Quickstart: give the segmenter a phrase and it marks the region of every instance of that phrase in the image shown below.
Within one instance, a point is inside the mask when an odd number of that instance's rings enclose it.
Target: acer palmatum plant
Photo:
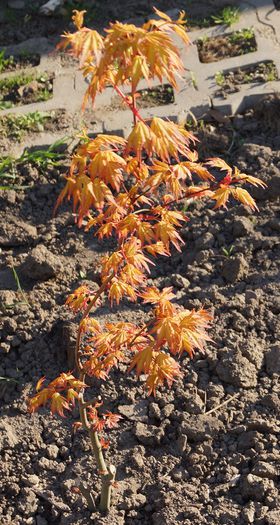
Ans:
[[[169,386],[182,374],[179,363],[181,355],[186,352],[192,357],[196,349],[203,351],[208,338],[207,330],[211,317],[205,309],[186,310],[171,302],[175,297],[171,288],[158,289],[147,285],[147,277],[156,255],[170,257],[172,248],[179,250],[183,242],[178,231],[188,218],[176,205],[182,199],[207,199],[215,201],[215,209],[226,206],[230,197],[253,209],[257,209],[255,202],[242,184],[264,185],[259,179],[242,173],[219,158],[208,159],[205,163],[199,162],[195,147],[197,138],[183,126],[155,117],[150,122],[144,121],[137,107],[137,88],[140,80],[167,80],[176,90],[176,78],[184,69],[178,50],[172,38],[175,33],[188,46],[189,40],[185,30],[184,12],[176,21],[155,9],[158,18],[147,22],[141,28],[131,24],[111,23],[104,36],[83,26],[83,12],[74,11],[73,20],[77,30],[72,34],[66,33],[60,46],[79,58],[81,70],[89,82],[84,101],[94,101],[97,94],[111,85],[132,112],[133,127],[127,139],[118,136],[102,135],[90,140],[85,133],[73,157],[66,184],[58,200],[58,206],[65,198],[72,199],[78,226],[86,225],[86,230],[93,230],[100,239],[112,236],[117,240],[117,249],[103,258],[99,289],[95,294],[86,286],[79,287],[68,298],[65,304],[80,316],[75,357],[75,372],[63,373],[44,387],[44,378],[37,383],[37,394],[28,402],[31,413],[48,404],[52,412],[63,416],[78,402],[81,422],[75,423],[76,428],[82,427],[88,432],[101,479],[100,510],[105,511],[110,508],[111,492],[115,482],[116,468],[106,463],[102,449],[108,446],[102,432],[117,425],[120,416],[102,410],[102,401],[87,399],[87,377],[96,377],[106,382],[110,370],[121,362],[127,364],[128,371],[135,370],[137,375],[145,374],[148,394],[155,394],[157,388],[165,383]],[[118,304],[123,299],[151,304],[153,309],[148,321],[138,326],[131,322],[100,323],[90,315],[93,308],[108,299],[111,305]],[[81,483],[80,489],[91,509],[95,506],[90,489]],[[123,92],[124,85],[130,90],[128,95]]]

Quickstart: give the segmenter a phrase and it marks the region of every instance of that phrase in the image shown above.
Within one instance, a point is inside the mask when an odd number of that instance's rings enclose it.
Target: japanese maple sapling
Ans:
[[[100,510],[104,511],[109,509],[117,469],[105,461],[102,449],[108,445],[101,433],[117,425],[120,416],[102,410],[102,400],[88,400],[87,377],[96,377],[106,382],[111,369],[122,363],[127,365],[128,371],[135,370],[137,375],[145,374],[148,394],[156,394],[156,389],[166,383],[168,387],[181,375],[180,358],[186,351],[192,357],[196,349],[202,352],[208,338],[207,329],[212,316],[203,309],[186,310],[172,302],[175,297],[171,288],[160,289],[147,285],[147,276],[156,256],[170,257],[172,249],[180,250],[183,242],[178,231],[187,219],[177,205],[182,199],[206,199],[215,201],[214,209],[226,206],[230,197],[255,210],[256,203],[242,184],[264,185],[259,179],[242,173],[219,158],[212,158],[203,163],[198,161],[195,136],[182,125],[155,116],[148,122],[142,118],[137,105],[137,91],[140,80],[165,80],[176,90],[176,77],[185,70],[172,36],[176,34],[188,47],[189,39],[185,30],[184,12],[176,22],[156,9],[157,19],[150,20],[141,27],[131,24],[111,23],[104,36],[83,26],[83,12],[74,11],[73,20],[77,30],[73,33],[66,33],[60,46],[79,59],[81,70],[89,83],[84,100],[94,102],[97,94],[111,85],[132,113],[132,128],[128,137],[101,134],[91,140],[85,133],[72,159],[70,171],[58,201],[58,206],[66,197],[72,200],[78,226],[86,225],[100,239],[113,236],[117,243],[116,249],[101,260],[100,289],[94,293],[86,286],[78,287],[65,302],[80,317],[75,353],[76,371],[62,374],[44,387],[44,378],[37,383],[37,393],[29,402],[30,411],[34,412],[41,406],[49,405],[52,412],[64,416],[78,402],[80,421],[74,424],[76,428],[82,427],[88,432],[101,480]],[[147,322],[140,325],[124,321],[103,323],[91,316],[92,308],[108,300],[112,307],[123,299],[152,304],[152,315]],[[93,495],[81,482],[80,488],[90,508],[94,507]],[[125,95],[123,88],[129,88],[129,93]],[[199,181],[193,184],[193,175]]]

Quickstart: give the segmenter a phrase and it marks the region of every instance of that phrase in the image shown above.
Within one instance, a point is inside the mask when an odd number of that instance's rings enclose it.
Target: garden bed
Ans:
[[[77,325],[74,316],[65,306],[66,297],[79,285],[88,284],[95,290],[100,278],[100,259],[113,248],[107,239],[100,241],[77,227],[71,206],[66,201],[54,216],[54,206],[68,172],[70,151],[45,147],[42,134],[42,150],[31,149],[19,159],[0,159],[0,184],[8,188],[0,191],[0,311],[2,323],[0,337],[0,396],[2,417],[0,424],[0,522],[6,525],[231,525],[275,525],[280,523],[279,472],[280,357],[279,338],[280,288],[279,284],[280,152],[280,95],[266,98],[244,114],[228,118],[213,109],[191,128],[199,140],[200,160],[220,156],[246,173],[259,177],[269,186],[265,189],[252,188],[260,211],[253,213],[240,205],[217,211],[201,202],[185,202],[181,205],[189,219],[182,231],[185,242],[181,253],[173,252],[171,258],[159,257],[149,276],[151,286],[173,287],[177,303],[185,308],[207,308],[215,318],[205,354],[198,352],[193,360],[182,358],[183,377],[178,379],[170,390],[160,389],[156,397],[147,396],[142,375],[138,380],[133,373],[124,375],[122,365],[111,373],[108,381],[95,380],[92,390],[93,397],[102,396],[105,409],[123,416],[119,429],[110,431],[106,459],[117,465],[117,484],[114,488],[113,507],[108,517],[87,509],[76,487],[77,477],[89,481],[97,498],[100,480],[86,435],[81,431],[73,432],[73,424],[79,420],[75,409],[70,418],[56,419],[46,410],[31,416],[27,410],[27,399],[34,393],[37,380],[43,376],[52,380],[59,372],[73,370],[73,352]],[[60,16],[43,19],[35,13],[26,25],[24,13],[21,26],[2,24],[0,34],[3,41],[61,33],[66,21]],[[132,0],[117,3],[96,0],[92,11],[95,23],[103,27],[108,20],[146,15],[151,3]],[[122,321],[141,323],[147,320],[149,307],[124,301],[117,307],[102,306],[93,313],[100,323]],[[161,0],[156,5],[161,9],[188,7],[207,14],[215,1],[201,2]],[[56,115],[57,121],[48,131],[55,131],[64,115]],[[64,135],[72,133],[71,123]]]
[[[231,71],[219,72],[215,75],[216,84],[220,87],[215,94],[226,98],[228,94],[234,93],[239,91],[241,85],[246,84],[263,83],[278,80],[278,75],[276,65],[271,61],[268,61],[238,68]]]
[[[227,58],[243,55],[257,50],[257,45],[253,29],[251,28],[241,30],[219,36],[212,37],[201,39],[196,42],[199,55],[199,60],[203,63],[215,62]]]
[[[22,74],[14,75],[0,79],[0,109],[8,109],[15,106],[29,104],[49,100],[53,95],[53,79],[51,75],[45,74],[21,73]]]
[[[170,260],[159,259],[151,274],[151,283],[161,287],[173,285],[176,295],[176,301],[189,308],[202,306],[216,312],[212,335],[215,344],[209,343],[206,355],[198,354],[194,361],[184,360],[184,375],[168,393],[160,390],[156,398],[146,396],[142,384],[132,374],[124,375],[117,369],[101,391],[106,409],[123,414],[122,431],[110,431],[110,447],[106,453],[118,467],[118,485],[111,514],[107,518],[86,510],[79,495],[72,490],[78,475],[93,477],[93,482],[98,483],[88,441],[79,432],[70,440],[72,421],[52,419],[47,412],[31,416],[27,413],[26,400],[40,376],[52,378],[61,370],[69,370],[75,327],[74,319],[64,307],[66,295],[79,284],[87,282],[94,286],[98,279],[99,261],[109,246],[76,228],[70,207],[67,203],[53,216],[54,203],[64,183],[61,177],[68,170],[62,162],[61,168],[49,162],[48,168],[28,162],[16,168],[16,179],[4,181],[27,187],[2,192],[0,209],[2,262],[0,266],[1,304],[3,322],[0,375],[7,379],[1,382],[2,416],[2,461],[0,467],[2,498],[0,508],[4,523],[18,525],[36,520],[44,524],[87,525],[91,521],[97,525],[163,525],[202,525],[227,523],[243,523],[247,514],[268,523],[276,523],[279,501],[278,452],[279,430],[279,384],[278,380],[279,296],[278,266],[279,252],[279,201],[280,135],[275,116],[280,115],[280,97],[267,98],[254,109],[219,124],[211,115],[194,130],[201,141],[201,156],[220,155],[252,175],[258,174],[269,185],[267,190],[253,190],[261,212],[252,214],[240,206],[217,212],[200,204],[188,204],[187,213],[190,220],[182,233],[186,243],[181,254],[175,252]],[[148,311],[125,302],[121,308],[109,309],[105,306],[96,313],[99,321],[140,321],[146,318]],[[38,252],[32,252],[33,264],[37,264],[36,277],[22,264],[35,247]],[[14,279],[12,267],[16,269],[23,295]],[[40,266],[40,254],[48,261],[47,270]],[[250,484],[251,479],[258,483],[258,493]],[[96,385],[93,395],[100,393],[100,385]]]
[[[10,72],[13,71],[24,68],[28,68],[37,66],[40,62],[40,55],[37,54],[23,53],[19,55],[6,55],[4,50],[0,52],[0,73]]]
[[[46,132],[57,132],[61,130],[69,130],[71,127],[73,119],[65,110],[55,110],[47,112],[38,111],[20,115],[10,114],[0,117],[0,153],[3,154],[8,153],[12,145],[20,142],[27,138],[27,135],[31,136],[35,134]]]

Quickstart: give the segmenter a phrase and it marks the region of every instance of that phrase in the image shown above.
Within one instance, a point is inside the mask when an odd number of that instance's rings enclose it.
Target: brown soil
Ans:
[[[174,91],[171,85],[165,84],[153,88],[140,90],[137,93],[136,103],[138,108],[142,109],[150,107],[154,107],[169,104],[174,102]],[[116,110],[120,111],[128,109],[127,103],[120,101],[120,97],[117,95],[112,101],[110,106],[110,110]]]
[[[199,58],[202,63],[206,63],[215,62],[227,58],[243,55],[257,50],[257,46],[254,34],[251,35],[251,29],[248,34],[244,36],[244,32],[248,30],[238,31],[225,35],[208,38],[204,40],[199,40],[196,42],[199,54]]]
[[[220,124],[211,119],[196,131],[203,143],[205,156],[222,154],[244,171],[261,177],[268,185],[267,190],[253,190],[261,212],[252,214],[240,205],[225,211],[214,212],[211,206],[189,205],[188,212],[190,220],[183,233],[186,244],[181,254],[175,253],[171,260],[159,260],[150,281],[160,287],[173,285],[178,303],[188,307],[205,306],[214,312],[213,340],[204,356],[198,354],[194,361],[183,359],[184,377],[169,391],[161,390],[156,398],[147,397],[142,384],[132,374],[124,375],[121,369],[114,372],[107,383],[94,384],[93,395],[101,392],[106,409],[122,413],[124,418],[119,429],[110,432],[110,447],[106,454],[118,467],[118,485],[111,514],[106,518],[86,510],[79,496],[71,490],[78,476],[91,480],[97,496],[99,483],[87,438],[81,433],[71,437],[71,425],[78,417],[62,420],[51,418],[47,411],[31,416],[27,412],[26,401],[39,377],[53,378],[59,371],[71,369],[75,319],[63,305],[67,294],[86,279],[93,287],[98,279],[99,257],[111,247],[76,228],[70,208],[65,204],[53,218],[54,203],[63,184],[61,175],[68,167],[47,169],[42,172],[31,166],[20,166],[15,183],[29,186],[23,191],[12,190],[1,193],[1,236],[2,261],[0,271],[2,322],[0,376],[10,379],[1,383],[2,414],[0,445],[2,457],[0,465],[2,495],[0,509],[4,525],[38,524],[43,525],[152,525],[210,525],[239,524],[270,525],[279,523],[279,379],[280,366],[279,327],[279,202],[280,136],[272,122],[264,124],[264,114],[280,112],[279,98],[269,98],[255,110]],[[121,307],[111,310],[105,305],[94,313],[99,320],[140,320],[146,317],[147,311],[125,302]],[[11,269],[16,269],[24,295],[18,290]],[[232,247],[231,256],[226,257],[223,249]],[[232,397],[230,403],[207,413]]]
[[[279,331],[280,295],[279,277],[280,119],[280,99],[276,96],[266,99],[254,110],[219,123],[215,114],[195,130],[201,140],[200,151],[203,158],[220,154],[247,173],[260,176],[269,186],[266,190],[252,190],[261,212],[253,214],[240,205],[218,212],[201,204],[191,204],[188,208],[189,222],[182,234],[186,242],[182,253],[175,253],[171,259],[159,259],[151,275],[151,284],[174,287],[177,302],[188,308],[203,306],[213,311],[215,320],[207,352],[191,361],[186,357],[182,362],[184,375],[170,391],[160,390],[156,398],[147,397],[142,383],[133,374],[125,375],[121,368],[112,373],[108,382],[97,382],[92,388],[93,397],[101,393],[106,409],[121,413],[124,418],[119,428],[110,432],[110,447],[105,455],[118,467],[112,512],[106,517],[87,511],[80,496],[72,490],[78,477],[89,480],[97,497],[99,481],[87,438],[83,433],[72,434],[72,424],[78,417],[76,412],[68,419],[52,418],[47,410],[33,416],[28,415],[26,402],[40,376],[54,378],[60,371],[73,369],[73,347],[76,330],[76,320],[63,305],[70,291],[86,281],[94,288],[98,280],[100,257],[112,247],[107,241],[100,242],[76,227],[70,207],[66,204],[53,216],[54,204],[64,183],[62,176],[68,169],[67,165],[40,170],[25,163],[16,170],[14,184],[28,187],[24,190],[13,189],[0,192],[0,288],[1,332],[0,395],[2,414],[0,429],[1,478],[0,521],[4,525],[191,525],[277,525],[280,521],[279,475],[280,471],[279,383],[280,361]],[[65,21],[52,17],[46,20],[34,15],[27,30],[26,25],[5,27],[1,37],[4,43],[37,35],[57,35],[58,27],[65,29]],[[149,2],[129,1],[115,4],[105,0],[95,4],[103,10],[103,20],[141,15],[151,6]],[[124,301],[121,306],[112,310],[105,304],[94,313],[100,321],[116,320],[139,321],[147,317],[147,310]],[[175,1],[154,2],[161,9],[175,7]],[[11,268],[16,268],[22,291],[18,287]],[[196,9],[212,5],[215,1],[196,4]]]
[[[226,98],[228,94],[237,92],[241,88],[238,86],[245,84],[262,83],[279,79],[275,64],[271,61],[267,61],[249,66],[245,66],[225,73],[217,73],[216,78],[216,83],[222,87],[216,91],[216,95]]]

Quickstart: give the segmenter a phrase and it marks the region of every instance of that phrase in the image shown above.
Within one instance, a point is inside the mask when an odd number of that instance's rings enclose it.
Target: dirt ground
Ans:
[[[268,185],[267,190],[252,190],[260,210],[253,214],[240,205],[216,212],[209,206],[191,204],[187,211],[190,220],[183,232],[185,245],[181,254],[175,253],[170,260],[161,260],[151,275],[151,282],[160,287],[174,285],[178,303],[188,308],[204,306],[212,311],[215,319],[206,354],[183,360],[185,373],[170,391],[161,389],[156,397],[147,397],[142,382],[120,369],[111,374],[109,382],[93,384],[93,394],[101,393],[106,408],[121,414],[124,418],[119,428],[109,432],[110,446],[105,456],[117,466],[118,486],[115,491],[113,509],[108,517],[86,511],[80,496],[71,490],[79,476],[90,482],[97,496],[99,483],[87,438],[82,432],[72,435],[72,423],[78,419],[77,412],[69,419],[51,418],[46,410],[32,416],[28,414],[26,402],[38,379],[44,375],[50,379],[72,367],[72,351],[76,327],[73,316],[63,306],[70,291],[85,281],[97,286],[100,258],[111,246],[76,228],[69,204],[62,206],[54,218],[53,210],[56,199],[64,183],[62,175],[67,171],[67,164],[42,171],[29,165],[19,166],[16,181],[27,189],[2,191],[0,195],[0,236],[1,258],[0,269],[1,351],[0,376],[10,379],[0,382],[2,418],[0,422],[1,484],[0,523],[4,525],[175,525],[280,525],[279,375],[280,367],[279,323],[280,303],[279,255],[280,139],[280,98],[272,97],[246,113],[219,123],[215,111],[195,130],[201,140],[200,151],[203,158],[220,154],[246,172],[261,177]],[[147,314],[147,309],[124,302],[121,307],[110,310],[105,306],[94,312],[99,320],[142,320]],[[147,6],[147,2],[123,2],[125,14],[138,15],[134,10]],[[154,2],[161,8],[171,8],[175,2]],[[18,290],[12,269],[16,270],[22,290]]]

